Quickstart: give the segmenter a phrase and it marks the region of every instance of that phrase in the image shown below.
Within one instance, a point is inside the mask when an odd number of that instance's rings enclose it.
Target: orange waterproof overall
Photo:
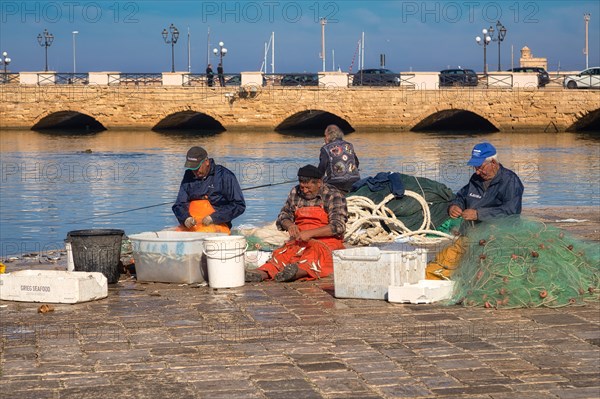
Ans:
[[[317,237],[306,242],[294,240],[289,241],[281,247],[274,251],[271,259],[258,269],[267,272],[271,279],[287,265],[292,263],[296,263],[299,269],[306,271],[309,277],[302,280],[312,280],[330,275],[333,271],[333,259],[331,250],[344,249],[343,240],[335,237]],[[312,206],[298,208],[295,213],[295,222],[298,226],[300,231],[310,230],[328,225],[328,215],[322,207],[318,206]]]
[[[225,233],[230,234],[230,228],[225,224],[213,224],[206,226],[202,224],[203,218],[214,213],[214,209],[208,200],[195,200],[190,203],[189,211],[191,216],[195,219],[197,224],[190,229],[189,229],[183,225],[178,226],[176,230],[179,231],[207,232],[218,233]]]

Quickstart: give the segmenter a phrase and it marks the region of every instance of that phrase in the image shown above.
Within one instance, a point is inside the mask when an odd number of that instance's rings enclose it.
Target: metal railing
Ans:
[[[435,89],[445,86],[457,87],[466,86],[475,86],[479,89],[496,88],[512,89],[521,82],[517,77],[518,73],[502,73],[478,74],[478,84],[464,84],[465,75],[441,75],[426,71],[427,77],[418,72],[397,74],[362,74],[348,74],[341,80],[332,80],[327,73],[292,73],[262,74],[262,87],[304,87],[318,89],[344,88],[360,86],[371,87],[395,87],[401,89]],[[221,87],[218,75],[214,74],[211,81],[206,74],[182,73],[175,80],[160,73],[93,73],[64,73],[50,72],[18,73],[14,72],[5,74],[0,71],[0,84],[75,85],[85,85],[90,84],[116,86],[170,86],[175,85],[188,86]],[[550,82],[543,87],[547,90],[558,90],[564,88],[563,83],[566,76],[570,76],[581,87],[599,88],[598,76],[577,76],[577,72],[553,72],[549,74]],[[225,87],[241,87],[241,73],[224,74]],[[527,88],[531,83],[531,88],[540,87],[539,80],[536,84],[532,82],[527,82]]]
[[[7,73],[2,72],[1,74],[0,72],[0,84],[19,84],[20,82],[20,78],[19,73],[11,73],[7,72]]]
[[[483,84],[487,87],[502,88],[512,88],[514,83],[513,82],[513,74],[494,74],[492,75],[483,75],[482,79],[478,81]]]
[[[87,73],[57,73],[55,76],[55,84],[82,84],[84,85],[89,84],[89,77]]]
[[[147,86],[162,86],[162,73],[120,73],[118,74],[108,74],[108,85],[133,85],[138,86],[142,85]]]
[[[348,75],[348,86],[372,86],[383,87],[387,86],[392,87],[401,85],[401,74],[391,73],[393,74],[367,73],[358,72],[352,75]]]
[[[221,83],[218,75],[214,74],[210,77],[206,74],[196,74],[191,73],[187,74],[181,74],[182,82],[182,86],[193,86],[216,87],[221,87]],[[223,78],[224,86],[241,86],[241,74],[223,74]]]

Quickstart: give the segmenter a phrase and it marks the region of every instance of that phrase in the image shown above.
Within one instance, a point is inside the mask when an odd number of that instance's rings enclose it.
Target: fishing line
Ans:
[[[166,202],[137,208],[111,213],[99,215],[94,216],[69,222],[66,224],[72,224],[94,219],[110,216],[131,212],[141,210],[172,204],[174,203],[171,200],[170,202]],[[274,186],[286,184],[297,182],[297,180],[290,180],[281,182],[265,184],[257,186],[243,188],[240,190],[244,191],[256,189],[261,188]]]

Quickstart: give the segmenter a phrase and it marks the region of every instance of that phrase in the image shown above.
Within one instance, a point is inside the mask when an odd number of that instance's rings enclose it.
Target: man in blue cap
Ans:
[[[466,221],[476,222],[489,221],[495,218],[504,216],[517,215],[521,213],[524,187],[518,176],[512,171],[503,167],[498,161],[496,149],[492,144],[485,142],[474,146],[470,159],[467,164],[474,167],[475,171],[471,177],[468,184],[458,191],[455,198],[449,206],[448,213],[452,219],[462,217]],[[458,265],[466,249],[465,237],[461,237],[437,254],[434,260],[427,265],[426,272],[426,279],[447,279],[451,276]]]
[[[467,164],[475,168],[475,172],[471,177],[468,184],[459,190],[448,209],[449,215],[453,218],[461,217],[465,220],[472,221],[486,221],[501,216],[520,214],[522,206],[523,185],[518,176],[512,171],[502,166],[498,161],[496,149],[492,144],[484,142],[474,146],[471,157]]]

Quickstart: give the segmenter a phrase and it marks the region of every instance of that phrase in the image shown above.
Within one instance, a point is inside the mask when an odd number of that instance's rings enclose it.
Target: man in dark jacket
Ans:
[[[448,210],[449,215],[453,218],[461,217],[465,220],[472,221],[487,221],[496,217],[520,214],[522,206],[523,185],[518,176],[512,171],[503,167],[498,161],[495,147],[489,143],[480,143],[473,148],[471,158],[467,164],[475,168],[475,172],[471,177],[468,184],[458,191]]]
[[[209,158],[207,152],[201,147],[191,147],[187,154],[185,166],[186,170],[181,183],[177,199],[172,209],[180,224],[179,230],[207,232],[222,232],[229,233],[232,220],[244,213],[246,205],[240,186],[234,174],[228,169],[215,163],[213,159]]]
[[[358,169],[359,161],[352,144],[344,140],[344,132],[336,125],[330,125],[326,127],[324,134],[325,138],[325,144],[320,151],[318,170],[324,175],[324,183],[330,184],[337,188],[345,194],[351,190],[353,184],[361,178]]]
[[[498,161],[496,148],[491,144],[483,142],[474,146],[470,159],[467,164],[475,168],[475,172],[471,177],[468,184],[458,191],[455,198],[448,207],[448,213],[451,218],[460,218],[471,223],[478,222],[489,222],[495,218],[521,214],[522,198],[524,187],[518,176],[512,171],[502,166]],[[438,253],[433,261],[426,266],[426,279],[447,279],[453,274],[466,250],[467,243],[466,238],[462,236]]]

